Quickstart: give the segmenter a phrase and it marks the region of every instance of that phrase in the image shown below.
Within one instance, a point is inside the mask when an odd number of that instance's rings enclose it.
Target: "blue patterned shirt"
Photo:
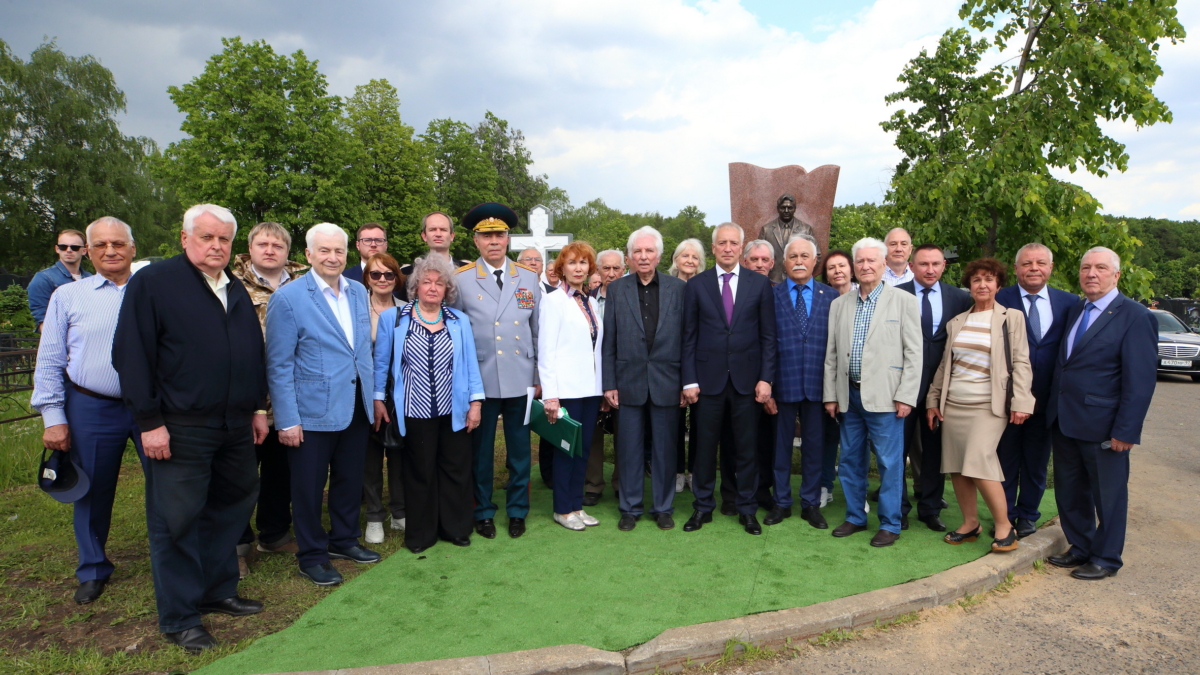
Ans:
[[[856,303],[853,336],[848,367],[850,381],[857,383],[861,382],[861,364],[864,345],[875,309],[884,284],[880,282],[868,295],[865,300],[859,292],[855,294]]]
[[[436,332],[431,332],[417,317],[410,304],[401,310],[411,314],[408,333],[405,338],[401,366],[401,373],[404,380],[405,398],[402,415],[412,418],[430,419],[451,414],[452,404],[453,340],[445,325]],[[443,315],[446,320],[451,320],[450,312],[443,307]]]

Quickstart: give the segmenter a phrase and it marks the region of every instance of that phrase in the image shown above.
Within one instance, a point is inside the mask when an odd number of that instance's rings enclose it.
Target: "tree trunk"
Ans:
[[[1027,37],[1015,75],[1012,95],[1020,94],[1026,67],[1029,61],[1033,44],[1040,30],[1050,15],[1052,10],[1047,9],[1035,26],[1033,11],[1035,0],[1030,0],[1027,11],[1028,17]]]

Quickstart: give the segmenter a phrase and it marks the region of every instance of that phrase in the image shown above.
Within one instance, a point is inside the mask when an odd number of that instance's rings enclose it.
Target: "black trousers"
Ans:
[[[1009,424],[1001,438],[997,451],[1004,477],[1003,485],[1006,496],[1009,517],[1014,520],[1018,518],[1027,519],[1036,523],[1041,517],[1040,506],[1046,487],[1048,468],[1051,452],[1051,432],[1047,425],[1044,411],[1034,413],[1021,425]]]
[[[942,446],[941,429],[929,430],[923,396],[905,420],[905,453],[913,479],[913,491],[912,500],[917,503],[918,517],[925,518],[940,515],[945,486],[945,478],[941,471]],[[901,509],[902,515],[907,516],[912,509],[907,484],[905,481],[902,494]]]
[[[255,446],[255,453],[259,471],[260,488],[254,522],[258,530],[258,541],[267,544],[276,543],[286,537],[292,522],[291,509],[291,481],[288,460],[288,448],[279,442],[277,430],[272,426],[263,443]],[[238,544],[249,544],[255,541],[255,531],[248,522]]]
[[[759,479],[755,497],[758,505],[768,510],[777,504],[771,490],[777,461],[776,452],[776,441],[778,418],[778,414],[771,415],[761,410],[758,416],[757,458]],[[788,451],[787,459],[790,471],[791,456],[790,451],[792,439],[788,439]]]
[[[695,428],[698,411],[698,404],[693,404],[680,409],[678,424],[678,437],[676,460],[676,473],[690,473],[694,467],[698,437],[698,433],[688,433],[689,427]]]
[[[544,440],[539,438],[539,446],[538,451],[540,476],[545,486],[553,490],[554,482],[554,472],[553,467],[555,456],[555,446]]]
[[[693,483],[695,497],[694,508],[701,512],[712,512],[715,507],[714,492],[717,468],[717,449],[723,433],[727,427],[733,438],[733,453],[728,453],[733,461],[736,486],[736,509],[743,515],[755,514],[758,506],[754,498],[758,485],[758,417],[762,409],[751,394],[738,394],[729,381],[721,392],[713,395],[701,394],[698,404],[699,410],[697,421],[699,437]],[[725,411],[729,413],[729,424],[725,423]]]
[[[473,481],[472,476],[473,448],[470,436],[465,427],[457,432],[452,429],[451,414],[432,418],[405,417],[405,443],[401,456],[406,504],[405,546],[409,548],[427,548],[435,544],[439,537],[447,540],[469,537],[473,527]]]
[[[1102,448],[1100,443],[1080,440],[1064,435],[1056,422],[1053,429],[1053,449],[1056,501],[1064,534],[1071,547],[1069,552],[1111,571],[1118,571],[1123,565],[1122,556],[1127,524],[1128,494],[1128,481],[1130,470],[1130,451],[1120,452]]]
[[[328,547],[343,549],[358,545],[362,530],[359,525],[366,447],[370,426],[359,394],[356,398],[354,415],[349,425],[344,430],[328,432],[304,430],[302,444],[289,450],[295,532],[298,545],[297,557],[300,567],[310,567],[329,562]],[[327,533],[322,524],[322,502],[328,477],[328,510],[330,529]]]
[[[202,624],[198,605],[223,600],[237,595],[238,575],[236,544],[254,508],[259,484],[251,426],[227,429],[217,420],[212,427],[178,425],[170,422],[165,426],[170,436],[170,458],[165,460],[144,459],[146,509],[152,569],[160,631],[173,634]]]
[[[369,435],[365,464],[363,494],[367,522],[383,523],[389,518],[400,519],[406,517],[405,491],[402,479],[402,467],[401,452],[399,448],[391,450],[386,449],[380,439],[380,433],[372,431]],[[388,504],[383,504],[383,491],[385,476],[388,490]],[[381,426],[381,433],[387,427]]]

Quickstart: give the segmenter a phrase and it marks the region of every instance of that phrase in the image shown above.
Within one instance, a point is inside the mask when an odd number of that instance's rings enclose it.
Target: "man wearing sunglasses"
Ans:
[[[37,325],[37,331],[41,331],[51,295],[60,286],[92,275],[82,269],[81,264],[86,252],[85,238],[82,232],[72,229],[59,232],[55,249],[59,260],[52,266],[37,273],[29,284],[27,291],[31,313]]]
[[[376,222],[368,222],[359,227],[355,235],[355,242],[360,260],[359,265],[347,266],[341,275],[347,278],[365,284],[364,273],[367,261],[375,254],[387,252],[387,232],[382,225]]]

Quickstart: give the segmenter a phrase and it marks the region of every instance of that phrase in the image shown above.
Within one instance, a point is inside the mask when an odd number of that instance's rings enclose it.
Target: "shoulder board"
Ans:
[[[537,274],[536,270],[522,263],[518,262],[512,263],[517,267],[528,271],[532,273]]]
[[[456,269],[456,274],[462,273],[472,269],[476,266],[474,262],[470,262]]]

